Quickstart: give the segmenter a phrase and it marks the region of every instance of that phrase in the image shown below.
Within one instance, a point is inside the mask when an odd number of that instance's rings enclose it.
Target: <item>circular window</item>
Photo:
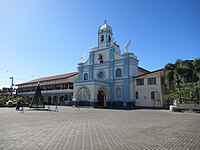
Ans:
[[[100,80],[104,79],[105,75],[105,72],[102,70],[101,70],[97,72],[97,78]]]

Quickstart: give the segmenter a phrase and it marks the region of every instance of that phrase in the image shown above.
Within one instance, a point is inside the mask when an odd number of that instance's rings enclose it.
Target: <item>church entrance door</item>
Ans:
[[[104,103],[106,98],[106,95],[104,91],[103,90],[99,90],[98,94],[97,98],[98,96],[98,107],[104,107]]]

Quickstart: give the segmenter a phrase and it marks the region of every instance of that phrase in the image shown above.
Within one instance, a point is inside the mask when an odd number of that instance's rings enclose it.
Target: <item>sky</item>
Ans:
[[[124,54],[124,45],[128,40],[132,40],[132,44],[129,48],[129,52],[135,53],[139,60],[139,66],[151,71],[162,68],[168,63],[173,63],[178,59],[194,59],[200,57],[200,0],[109,0],[0,0],[0,88],[5,87],[10,87],[11,83],[10,77],[14,77],[14,84],[21,83],[42,77],[77,71],[77,65],[80,61],[81,55],[86,51],[86,56],[85,60],[87,60],[92,46],[97,43],[97,35],[98,29],[107,19],[107,24],[112,28],[115,41],[120,45],[121,51]]]

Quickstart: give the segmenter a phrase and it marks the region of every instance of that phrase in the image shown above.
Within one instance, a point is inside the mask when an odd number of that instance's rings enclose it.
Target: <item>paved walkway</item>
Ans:
[[[19,150],[60,150],[64,149],[73,150],[116,150],[145,149],[147,150],[152,149],[187,149],[196,150],[200,149],[200,114],[190,113],[173,113],[168,111],[160,110],[115,110],[103,109],[81,108],[80,109],[68,107],[59,107],[59,112],[33,111],[25,110],[24,114],[21,114],[13,108],[0,108],[0,150],[8,150],[12,149]]]

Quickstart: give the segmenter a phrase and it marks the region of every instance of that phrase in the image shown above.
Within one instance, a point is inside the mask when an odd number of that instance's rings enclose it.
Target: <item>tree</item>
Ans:
[[[9,99],[11,99],[11,97],[9,96],[0,96],[0,106],[4,106]]]
[[[197,104],[199,104],[200,93],[200,85],[198,82],[199,78],[198,77],[200,74],[200,58],[198,58],[194,60],[187,60],[183,61],[181,60],[177,60],[173,65],[172,63],[168,63],[164,68],[164,72],[165,82],[167,86],[167,89],[165,98],[167,101],[175,99],[178,99],[180,103],[185,102],[183,103],[187,103],[187,101],[193,101]],[[189,83],[189,84],[186,83],[190,82]]]
[[[30,105],[28,106],[31,108],[44,108],[45,106],[44,105],[43,98],[39,84],[38,85],[36,89],[35,94],[32,100]]]
[[[174,89],[174,81],[173,83],[174,79],[174,71],[175,67],[174,64],[170,63],[168,63],[164,68],[164,70],[165,82],[167,86],[167,89]]]
[[[193,64],[195,71],[197,74],[200,73],[200,58],[196,58],[193,62]]]
[[[25,98],[19,96],[15,97],[9,96],[0,96],[0,106],[15,106],[18,101],[22,102],[21,103],[21,104],[26,105],[27,103]],[[5,104],[10,100],[13,101],[8,105]]]
[[[180,92],[180,86],[182,73],[182,69],[180,67],[181,62],[182,64],[182,60],[178,59],[175,64],[169,63],[164,67],[164,70],[165,82],[167,85],[167,89],[175,90],[175,87],[177,87]]]

